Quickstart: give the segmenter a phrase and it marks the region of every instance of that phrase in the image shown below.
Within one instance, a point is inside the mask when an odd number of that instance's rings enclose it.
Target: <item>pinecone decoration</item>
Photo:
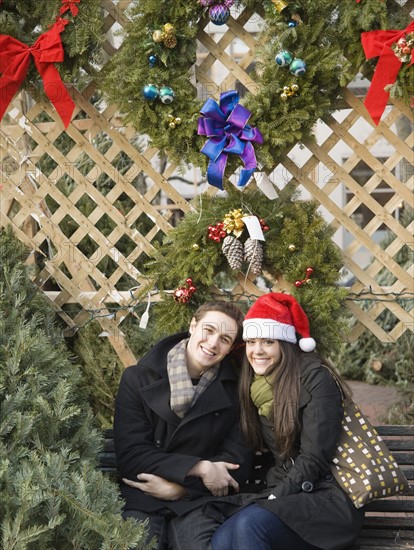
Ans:
[[[177,38],[173,35],[175,34],[167,34],[164,38],[163,42],[166,47],[170,49],[174,48],[177,44]]]
[[[244,254],[243,245],[238,239],[229,235],[224,238],[222,246],[222,250],[227,259],[230,266],[233,270],[237,270],[241,268],[243,261]]]
[[[259,240],[248,238],[244,245],[244,259],[249,265],[249,269],[253,274],[258,275],[262,272],[263,256],[263,249],[261,244]]]

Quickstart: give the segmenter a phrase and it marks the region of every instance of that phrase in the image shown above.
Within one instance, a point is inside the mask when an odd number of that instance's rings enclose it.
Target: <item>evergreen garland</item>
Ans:
[[[74,17],[69,9],[61,16],[70,21],[61,35],[65,54],[64,62],[55,64],[63,81],[75,82],[86,68],[93,71],[93,64],[101,59],[101,46],[103,42],[103,14],[101,6],[101,0],[81,0],[77,5],[79,12]],[[48,30],[55,22],[62,4],[62,0],[50,0],[42,2],[34,2],[30,0],[3,0],[0,5],[0,28],[2,34],[11,36],[29,46],[33,45],[39,36]],[[43,89],[40,76],[32,62],[23,85],[40,94]]]
[[[292,4],[291,11],[298,11],[304,23],[296,27],[288,27],[286,17],[277,12],[271,0],[261,1],[247,0],[236,2],[235,8],[241,10],[247,6],[263,15],[265,24],[256,53],[257,67],[252,77],[257,84],[258,94],[248,93],[242,102],[253,113],[249,123],[260,130],[264,138],[264,145],[256,148],[256,155],[264,169],[272,169],[289,147],[312,137],[312,129],[317,119],[335,109],[339,90],[355,76],[365,59],[360,40],[361,32],[376,29],[403,29],[407,24],[407,12],[393,0],[364,0],[358,3],[353,0],[302,0],[298,9]],[[204,169],[207,164],[206,157],[199,152],[205,140],[196,134],[197,122],[202,102],[197,99],[195,86],[189,85],[189,71],[196,59],[196,38],[198,23],[203,17],[203,9],[199,1],[142,0],[131,9],[131,22],[126,27],[126,34],[122,47],[106,66],[103,87],[111,101],[115,101],[128,120],[142,133],[150,136],[153,145],[163,151],[167,150],[171,159],[177,162],[191,163]],[[278,66],[274,57],[282,50],[287,50],[307,63],[306,73],[300,77],[292,76],[287,68]],[[150,83],[159,87],[169,86],[175,91],[175,100],[167,106],[160,101],[147,101],[143,96],[143,86]],[[153,33],[168,23],[174,25],[177,47],[169,48],[153,40]],[[404,67],[400,72],[393,94],[409,99],[408,68]],[[299,85],[299,93],[284,102],[280,97],[283,86]],[[172,117],[181,119],[181,124],[173,128],[169,126]],[[158,57],[158,62],[152,67],[148,60],[153,53]],[[366,64],[367,70],[374,65],[370,62]]]
[[[248,274],[248,263],[244,263],[241,271],[233,271],[222,252],[221,243],[216,243],[208,237],[209,227],[223,220],[228,212],[240,208],[245,213],[264,219],[269,229],[265,234],[263,268],[263,283],[271,285],[271,280],[277,280],[282,276],[287,285],[289,293],[295,296],[306,312],[310,320],[312,335],[317,342],[319,351],[326,355],[337,349],[340,344],[343,328],[344,302],[347,292],[337,286],[341,264],[341,255],[331,239],[333,233],[317,210],[318,206],[315,201],[300,201],[287,187],[278,199],[270,201],[259,191],[248,189],[242,194],[231,186],[227,198],[213,197],[205,193],[194,202],[195,211],[186,214],[178,226],[167,235],[152,261],[147,266],[146,273],[154,286],[164,293],[163,299],[157,306],[156,330],[165,333],[186,329],[196,308],[203,302],[217,297],[217,288],[233,288],[239,274]],[[187,304],[181,303],[164,291],[181,287],[189,276],[197,289]],[[240,306],[245,309],[255,300],[254,296],[236,295],[234,299],[240,299]],[[311,266],[313,274],[306,283],[299,287],[295,287],[295,282],[304,279],[306,271]],[[248,231],[244,231],[242,239],[246,239]],[[228,299],[227,294],[221,299]]]
[[[27,254],[10,229],[0,233],[0,510],[0,547],[4,550],[66,550],[73,549],[128,550],[132,547],[144,550],[145,526],[132,520],[124,521],[121,515],[122,502],[119,498],[118,485],[97,469],[97,458],[102,446],[100,433],[95,429],[80,369],[72,363],[59,328],[55,324],[53,311],[43,300],[38,290],[29,278],[28,268],[24,264]]]

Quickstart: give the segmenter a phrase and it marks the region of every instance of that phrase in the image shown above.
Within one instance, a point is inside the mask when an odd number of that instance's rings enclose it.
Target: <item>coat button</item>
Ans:
[[[327,474],[325,477],[325,481],[328,482],[332,482],[334,478],[332,474]]]
[[[161,448],[161,440],[157,439],[155,442],[155,446],[159,448],[160,446]]]
[[[220,413],[219,412],[215,412],[214,415],[215,416],[219,416]]]
[[[303,482],[301,487],[304,492],[312,492],[313,490],[313,483],[309,481],[304,481],[306,482]]]

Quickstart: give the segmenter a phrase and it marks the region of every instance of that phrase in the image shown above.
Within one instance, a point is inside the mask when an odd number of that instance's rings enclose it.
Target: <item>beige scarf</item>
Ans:
[[[167,370],[171,393],[170,400],[170,406],[173,412],[182,419],[187,412],[194,404],[199,397],[217,376],[219,371],[219,365],[215,365],[203,373],[198,384],[194,386],[187,370],[187,358],[186,351],[188,339],[184,339],[171,349],[167,356]]]

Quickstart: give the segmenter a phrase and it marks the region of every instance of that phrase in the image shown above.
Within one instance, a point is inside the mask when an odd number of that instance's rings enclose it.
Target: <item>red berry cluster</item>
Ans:
[[[175,289],[173,295],[176,302],[183,303],[188,303],[192,296],[196,291],[197,289],[193,284],[193,280],[190,278],[186,278],[186,287],[182,286]]]
[[[215,226],[209,225],[208,228],[208,238],[212,240],[217,243],[220,243],[222,239],[224,239],[227,235],[226,231],[224,229],[224,223],[222,222],[218,222]]]
[[[301,287],[304,283],[308,283],[312,274],[313,274],[314,270],[312,267],[308,267],[306,270],[306,275],[305,279],[301,280],[298,280],[294,283],[297,288]]]
[[[269,230],[269,226],[266,223],[264,219],[259,219],[259,222],[261,226],[262,230],[263,231],[265,232]]]

